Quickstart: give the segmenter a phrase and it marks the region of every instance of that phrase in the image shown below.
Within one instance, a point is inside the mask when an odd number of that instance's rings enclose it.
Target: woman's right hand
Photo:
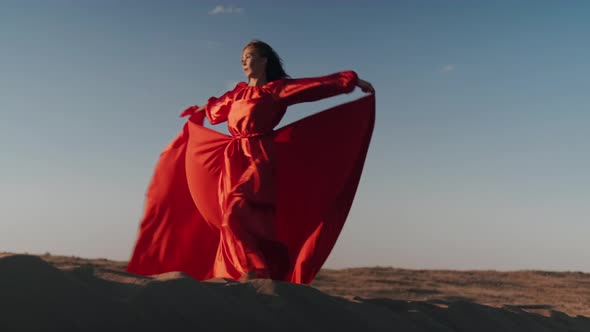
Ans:
[[[184,110],[180,115],[180,117],[183,117],[192,115],[205,110],[205,105],[201,106],[193,105],[195,106],[191,106]]]
[[[360,87],[363,92],[368,93],[375,93],[375,90],[373,86],[367,81],[363,80],[359,78],[358,81],[357,86]]]

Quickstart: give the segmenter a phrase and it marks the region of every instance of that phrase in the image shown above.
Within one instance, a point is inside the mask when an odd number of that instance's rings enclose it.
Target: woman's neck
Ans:
[[[255,78],[253,77],[249,79],[248,85],[251,86],[261,86],[267,83],[266,79],[260,78]]]

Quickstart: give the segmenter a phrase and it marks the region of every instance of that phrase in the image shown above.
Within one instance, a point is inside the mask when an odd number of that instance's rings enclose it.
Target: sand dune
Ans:
[[[518,308],[548,316],[554,311],[560,311],[572,316],[580,315],[590,317],[590,274],[578,272],[520,271],[509,272],[487,271],[414,270],[387,268],[357,268],[338,270],[322,270],[312,285],[329,294],[341,296],[348,296],[352,294],[366,298],[384,297],[392,299],[441,303],[461,301],[474,302],[496,307],[508,306],[512,308]]]
[[[124,273],[124,263],[105,260],[87,260],[71,257],[0,254],[0,331],[172,331],[176,330],[223,331],[480,331],[590,331],[590,318],[568,315],[554,309],[561,303],[536,303],[532,289],[518,288],[519,282],[550,286],[553,280],[575,280],[590,277],[584,274],[543,275],[539,272],[516,272],[507,279],[497,272],[415,271],[381,268],[322,271],[312,286],[297,285],[262,279],[241,283],[221,279],[200,282],[177,272],[150,277],[140,277]],[[505,289],[516,298],[505,297],[502,306],[500,296],[486,306],[480,299],[494,299],[491,289],[501,294],[503,286],[497,282],[513,285]],[[551,294],[578,294],[579,300],[589,301],[573,285]],[[587,302],[580,305],[581,310],[588,310]],[[568,310],[575,310],[571,303]]]

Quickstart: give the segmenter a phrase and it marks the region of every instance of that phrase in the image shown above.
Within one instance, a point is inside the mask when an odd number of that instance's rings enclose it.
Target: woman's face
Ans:
[[[265,77],[266,73],[266,65],[267,59],[259,55],[255,48],[249,46],[243,49],[241,63],[242,61],[242,67],[245,73],[246,77],[251,78],[255,78],[259,79]]]

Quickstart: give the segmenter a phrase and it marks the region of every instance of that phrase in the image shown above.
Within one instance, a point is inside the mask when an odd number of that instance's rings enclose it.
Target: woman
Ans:
[[[356,191],[374,124],[374,95],[324,111],[274,131],[289,105],[317,100],[344,93],[350,93],[357,85],[365,92],[375,93],[371,84],[358,78],[355,72],[347,71],[316,78],[291,79],[283,70],[280,58],[268,44],[254,40],[245,46],[242,53],[242,65],[249,83],[241,82],[219,98],[211,97],[204,106],[190,106],[180,116],[191,115],[182,132],[162,153],[146,196],[146,206],[134,252],[128,266],[128,272],[147,275],[180,270],[200,280],[216,277],[235,279],[268,278],[299,283],[310,283],[327,258],[342,228]],[[227,121],[231,137],[203,127],[205,116],[213,125]]]

